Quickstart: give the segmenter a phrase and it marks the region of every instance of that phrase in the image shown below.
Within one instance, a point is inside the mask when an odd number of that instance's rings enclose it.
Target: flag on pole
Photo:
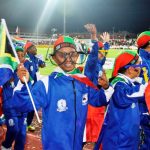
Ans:
[[[20,43],[24,43],[24,44],[28,41],[22,38],[17,36],[13,36],[12,39],[13,43],[17,43],[16,42]]]
[[[17,25],[16,29],[16,33],[18,36],[19,32],[19,27]]]
[[[1,81],[0,85],[2,85],[6,83],[12,76],[13,71],[15,70],[17,66],[20,62],[14,46],[8,30],[7,25],[5,19],[2,19],[1,22],[0,26],[1,28],[0,33],[3,33],[0,36],[0,41],[3,41],[1,42],[0,43],[0,48],[2,47],[4,49],[0,49],[0,56],[1,56],[0,60],[0,61],[3,60],[5,61],[0,62],[0,66],[1,65],[5,64],[6,61],[6,66],[8,65],[9,67],[3,67],[3,65],[0,69],[3,69],[1,70],[0,71],[0,83]],[[24,76],[24,81],[27,88],[28,93],[34,109],[38,122],[41,123],[39,116],[37,112],[33,98],[25,77]],[[4,57],[5,58],[5,56],[9,56],[7,57],[6,58],[7,59],[1,59],[2,58]],[[5,80],[2,78],[7,78]],[[3,73],[1,72],[2,70],[3,72]],[[2,42],[2,46],[1,44]],[[8,72],[9,70],[9,74]],[[6,40],[3,40],[4,39]],[[4,70],[6,71],[3,71]],[[8,74],[10,75],[7,75]],[[6,74],[6,77],[5,76]]]
[[[4,25],[1,22],[0,27],[0,86],[4,85],[12,76],[15,69],[16,69],[17,65],[18,64],[16,59],[15,59],[13,51],[11,46],[10,45],[9,41],[7,37]]]
[[[27,41],[27,40],[24,39],[19,37],[20,36],[13,36],[12,39],[12,41],[15,46],[24,47]]]

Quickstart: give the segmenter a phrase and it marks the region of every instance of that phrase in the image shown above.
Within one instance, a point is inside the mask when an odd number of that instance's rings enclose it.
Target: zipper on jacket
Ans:
[[[74,105],[75,119],[75,125],[74,134],[73,145],[73,149],[75,148],[74,145],[75,147],[75,143],[76,129],[76,124],[77,118],[76,105],[76,94],[75,83],[73,79],[72,81],[73,88],[74,98]]]

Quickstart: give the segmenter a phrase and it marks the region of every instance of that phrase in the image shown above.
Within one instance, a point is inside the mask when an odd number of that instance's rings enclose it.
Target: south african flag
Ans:
[[[0,86],[4,85],[6,82],[12,78],[14,70],[16,69],[18,63],[17,62],[14,56],[14,54],[11,46],[10,45],[9,41],[6,34],[5,26],[1,23],[0,26]]]

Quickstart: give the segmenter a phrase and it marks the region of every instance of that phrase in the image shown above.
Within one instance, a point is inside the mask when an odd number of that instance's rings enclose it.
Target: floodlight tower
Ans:
[[[64,0],[64,6],[63,19],[63,33],[65,36],[66,32],[66,0]]]

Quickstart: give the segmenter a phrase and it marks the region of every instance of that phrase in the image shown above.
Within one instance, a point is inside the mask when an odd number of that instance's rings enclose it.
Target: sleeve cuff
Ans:
[[[111,86],[109,86],[109,88],[105,90],[104,91],[106,98],[106,99],[108,103],[110,99],[114,92],[114,88]]]

